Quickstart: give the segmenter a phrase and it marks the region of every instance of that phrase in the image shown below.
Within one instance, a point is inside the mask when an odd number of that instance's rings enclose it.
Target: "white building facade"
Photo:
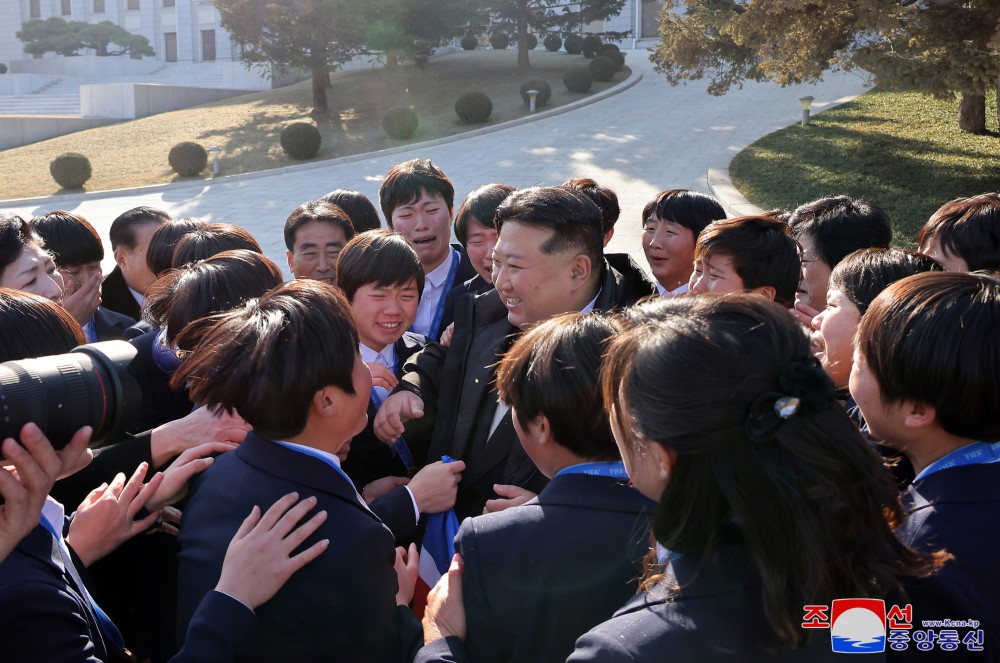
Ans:
[[[220,24],[220,18],[212,0],[0,0],[0,62],[9,65],[13,61],[34,58],[23,51],[23,43],[15,37],[23,23],[34,18],[44,19],[55,17],[91,23],[110,21],[133,33],[146,37],[156,52],[155,59],[168,62],[193,62],[238,59],[238,50]]]

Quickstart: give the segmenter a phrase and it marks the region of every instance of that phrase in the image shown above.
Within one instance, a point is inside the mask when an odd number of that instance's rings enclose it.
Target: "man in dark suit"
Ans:
[[[482,514],[485,507],[498,508],[523,503],[547,483],[518,443],[508,408],[499,407],[493,377],[497,362],[519,332],[560,313],[606,311],[635,303],[635,295],[625,290],[622,277],[603,260],[601,210],[581,193],[561,187],[523,189],[510,195],[496,211],[499,238],[494,251],[494,290],[458,302],[454,333],[449,350],[432,343],[406,363],[402,380],[377,414],[374,429],[382,441],[396,439],[412,419],[434,419],[429,457],[445,454],[467,461],[455,509],[459,518]],[[497,485],[502,497],[511,499],[495,501]]]
[[[155,280],[155,276],[146,264],[146,253],[150,240],[158,228],[171,220],[166,212],[150,207],[137,207],[124,212],[113,221],[109,233],[111,245],[117,266],[103,281],[102,301],[106,308],[137,320],[141,317],[142,305],[146,291]]]
[[[228,543],[254,505],[265,508],[290,491],[314,497],[327,519],[305,545],[324,538],[330,541],[328,551],[290,580],[269,603],[257,610],[257,626],[235,654],[238,661],[319,660],[374,663],[399,661],[393,535],[368,507],[342,469],[337,454],[365,425],[372,379],[357,350],[359,340],[346,299],[330,285],[311,279],[300,279],[276,287],[253,304],[222,315],[172,378],[179,384],[190,383],[192,399],[242,413],[254,429],[237,451],[220,458],[193,487],[180,536],[179,627],[183,633],[200,600],[212,589],[218,577]],[[407,604],[413,591],[409,585],[397,600]],[[177,343],[185,344],[183,331]]]
[[[405,362],[427,344],[424,337],[407,331],[415,318],[424,276],[417,254],[399,234],[377,229],[356,237],[344,249],[338,262],[339,286],[351,303],[353,316],[358,329],[360,354],[372,373],[373,383],[368,409],[368,425],[351,441],[349,454],[342,452],[343,467],[365,499],[393,532],[398,542],[414,533],[422,513],[436,513],[452,508],[463,463],[427,462],[426,434],[397,440],[390,446],[378,440],[371,427],[378,408],[391,388],[397,384]]]
[[[465,643],[470,659],[480,663],[563,661],[572,652],[575,639],[607,618],[636,592],[642,558],[649,548],[648,519],[655,505],[630,486],[606,417],[598,379],[604,343],[618,330],[618,325],[601,316],[566,315],[543,322],[520,338],[502,360],[497,377],[501,399],[512,407],[520,444],[542,473],[552,479],[537,498],[520,507],[464,520],[455,543],[463,562],[462,587],[468,628]],[[431,644],[417,660],[433,660],[443,643]]]

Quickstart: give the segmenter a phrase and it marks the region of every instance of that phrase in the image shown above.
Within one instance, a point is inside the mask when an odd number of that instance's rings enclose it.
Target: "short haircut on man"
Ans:
[[[451,182],[440,168],[430,160],[422,159],[413,159],[394,166],[389,170],[379,189],[379,200],[383,215],[389,227],[393,228],[392,213],[399,206],[412,204],[420,199],[422,193],[440,194],[449,210],[453,209],[454,197],[454,188]]]
[[[878,296],[862,318],[856,337],[856,348],[878,383],[883,401],[888,404],[911,401],[935,407],[936,419],[948,434],[988,442],[1000,440],[1000,379],[1000,348],[996,336],[1000,323],[1000,281],[993,276],[958,272],[931,272],[914,275],[891,285]]]
[[[259,253],[263,253],[259,244],[251,234],[240,226],[228,223],[212,223],[184,235],[177,243],[174,250],[171,266],[175,268],[206,259],[224,251],[243,249]]]
[[[136,231],[138,227],[148,223],[153,223],[161,225],[170,221],[171,217],[165,211],[146,206],[140,206],[129,210],[121,214],[112,222],[109,233],[112,250],[122,249],[131,250],[135,248],[138,240]]]
[[[369,198],[359,191],[343,189],[338,189],[323,196],[316,201],[335,205],[341,208],[349,217],[356,233],[379,229],[382,227],[376,208]]]
[[[463,246],[467,246],[469,230],[469,223],[474,219],[483,226],[492,229],[496,228],[494,221],[497,207],[516,189],[510,185],[494,183],[479,187],[467,195],[455,216],[454,227],[456,237]]]
[[[356,293],[363,286],[372,284],[376,287],[404,286],[411,281],[415,282],[419,298],[423,290],[425,275],[417,254],[401,235],[384,229],[378,229],[358,234],[346,245],[339,255],[337,265],[337,284],[343,291],[348,300],[353,302]]]
[[[742,280],[745,289],[750,290],[762,287],[772,287],[775,291],[775,301],[788,307],[792,307],[799,279],[801,264],[798,247],[787,224],[766,216],[747,216],[716,221],[707,226],[698,237],[695,249],[695,259],[709,258],[715,254],[732,258],[732,267]]]
[[[942,267],[938,262],[926,255],[908,250],[892,248],[888,249],[872,248],[853,252],[840,261],[831,274],[829,281],[829,289],[839,291],[864,314],[876,296],[891,284],[914,274],[933,271],[942,271]]]
[[[848,254],[862,248],[889,248],[893,236],[889,217],[883,209],[871,202],[843,195],[821,198],[796,208],[788,221],[796,238],[801,239],[805,234],[812,238],[817,256],[830,267],[834,267]]]
[[[147,266],[154,275],[159,276],[172,267],[173,255],[177,244],[184,236],[208,225],[205,221],[192,217],[173,220],[161,226],[153,235],[147,248],[146,259]]]
[[[969,271],[1000,269],[1000,193],[986,193],[971,197],[955,199],[945,204],[934,213],[921,229],[918,238],[918,246],[925,250],[928,242],[936,240],[946,253],[962,258],[966,263]]]
[[[331,203],[317,202],[304,202],[294,209],[286,219],[283,232],[286,248],[290,251],[294,251],[297,230],[308,223],[327,223],[341,229],[348,242],[355,234],[355,228],[350,217],[342,208]]]
[[[591,314],[570,313],[544,321],[520,337],[502,359],[497,372],[497,390],[501,401],[513,408],[523,429],[540,414],[549,420],[554,440],[578,456],[601,460],[620,460],[620,455],[613,438],[604,405],[599,379],[605,343],[622,327],[614,319],[599,313]]]
[[[62,211],[55,211],[33,217],[30,222],[33,228],[43,240],[57,267],[61,268],[78,266],[83,264],[102,261],[104,257],[104,250],[99,234],[85,218],[72,212]]]
[[[31,244],[36,244],[44,247],[44,243],[31,225],[20,216],[10,213],[0,212],[0,273],[19,258],[26,245]]]
[[[600,275],[603,263],[603,218],[599,207],[584,194],[578,190],[560,187],[534,187],[516,191],[506,198],[497,210],[495,219],[498,233],[506,222],[517,222],[537,228],[551,230],[553,235],[538,248],[546,254],[576,250],[590,258],[592,271]]]
[[[576,178],[565,181],[561,186],[576,189],[582,192],[601,209],[604,233],[612,231],[619,217],[621,211],[617,195],[612,189],[600,185],[594,180],[590,178]]]
[[[697,192],[683,189],[671,189],[659,193],[644,206],[641,220],[642,224],[654,217],[664,221],[672,222],[690,230],[696,240],[703,229],[714,221],[727,218],[725,210],[717,200],[711,196]]]
[[[200,341],[171,379],[175,389],[188,385],[192,401],[203,403],[215,410],[238,411],[260,436],[274,440],[286,440],[301,433],[305,427],[313,397],[317,391],[331,385],[353,396],[353,373],[359,340],[348,301],[335,287],[314,279],[297,279],[278,286],[258,299],[213,318],[211,327],[201,335]],[[176,339],[182,346],[185,342],[186,330]]]

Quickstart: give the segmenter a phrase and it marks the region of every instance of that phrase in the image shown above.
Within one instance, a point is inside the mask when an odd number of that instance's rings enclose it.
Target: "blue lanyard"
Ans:
[[[985,442],[974,442],[958,449],[944,456],[922,470],[914,479],[915,483],[938,471],[968,465],[991,464],[1000,462],[1000,442],[989,443]]]
[[[558,471],[555,476],[575,474],[579,474],[627,479],[628,476],[622,461],[615,461],[611,462],[589,462],[568,466]]]
[[[89,343],[93,343],[98,341],[96,330],[95,321],[94,317],[91,317],[83,328],[84,334],[86,339]]]
[[[331,467],[346,480],[351,487],[356,493],[356,488],[353,482],[337,463],[317,451],[304,447],[294,446],[285,442],[275,440],[275,443],[295,452],[315,458],[323,462]]]
[[[401,435],[391,446],[407,469],[415,467],[415,460],[404,438]],[[374,387],[371,389],[371,400],[377,412],[383,401],[379,396]]]
[[[63,557],[62,561],[67,571],[91,605],[103,636],[105,636],[118,649],[124,649],[124,641],[120,632],[113,622],[94,600],[76,570],[62,534],[43,515],[40,519],[40,524],[52,535],[58,545]]]
[[[169,376],[173,374],[180,365],[181,361],[178,357],[174,348],[166,343],[166,328],[159,331],[153,339],[151,351],[154,364],[165,374]]]
[[[428,340],[435,342],[439,339],[441,325],[447,293],[454,287],[454,283],[457,273],[458,267],[461,257],[458,251],[451,247],[451,265],[446,280],[445,280],[433,319],[427,335]],[[414,331],[412,325],[410,331]]]

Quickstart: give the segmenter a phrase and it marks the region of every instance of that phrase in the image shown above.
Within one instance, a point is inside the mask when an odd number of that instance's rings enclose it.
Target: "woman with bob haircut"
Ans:
[[[930,575],[943,563],[946,553],[918,553],[899,542],[892,529],[904,520],[903,507],[874,454],[835,399],[833,385],[810,353],[808,340],[784,308],[757,296],[737,295],[659,299],[626,312],[626,328],[609,346],[601,384],[610,412],[612,430],[633,484],[658,505],[651,524],[662,562],[649,565],[643,591],[608,620],[581,637],[568,660],[577,663],[600,661],[835,661],[827,633],[817,638],[801,626],[804,604],[829,604],[834,598],[887,598],[901,588],[903,577]],[[454,580],[445,580],[434,591],[452,594]],[[456,635],[448,612],[444,635]]]

